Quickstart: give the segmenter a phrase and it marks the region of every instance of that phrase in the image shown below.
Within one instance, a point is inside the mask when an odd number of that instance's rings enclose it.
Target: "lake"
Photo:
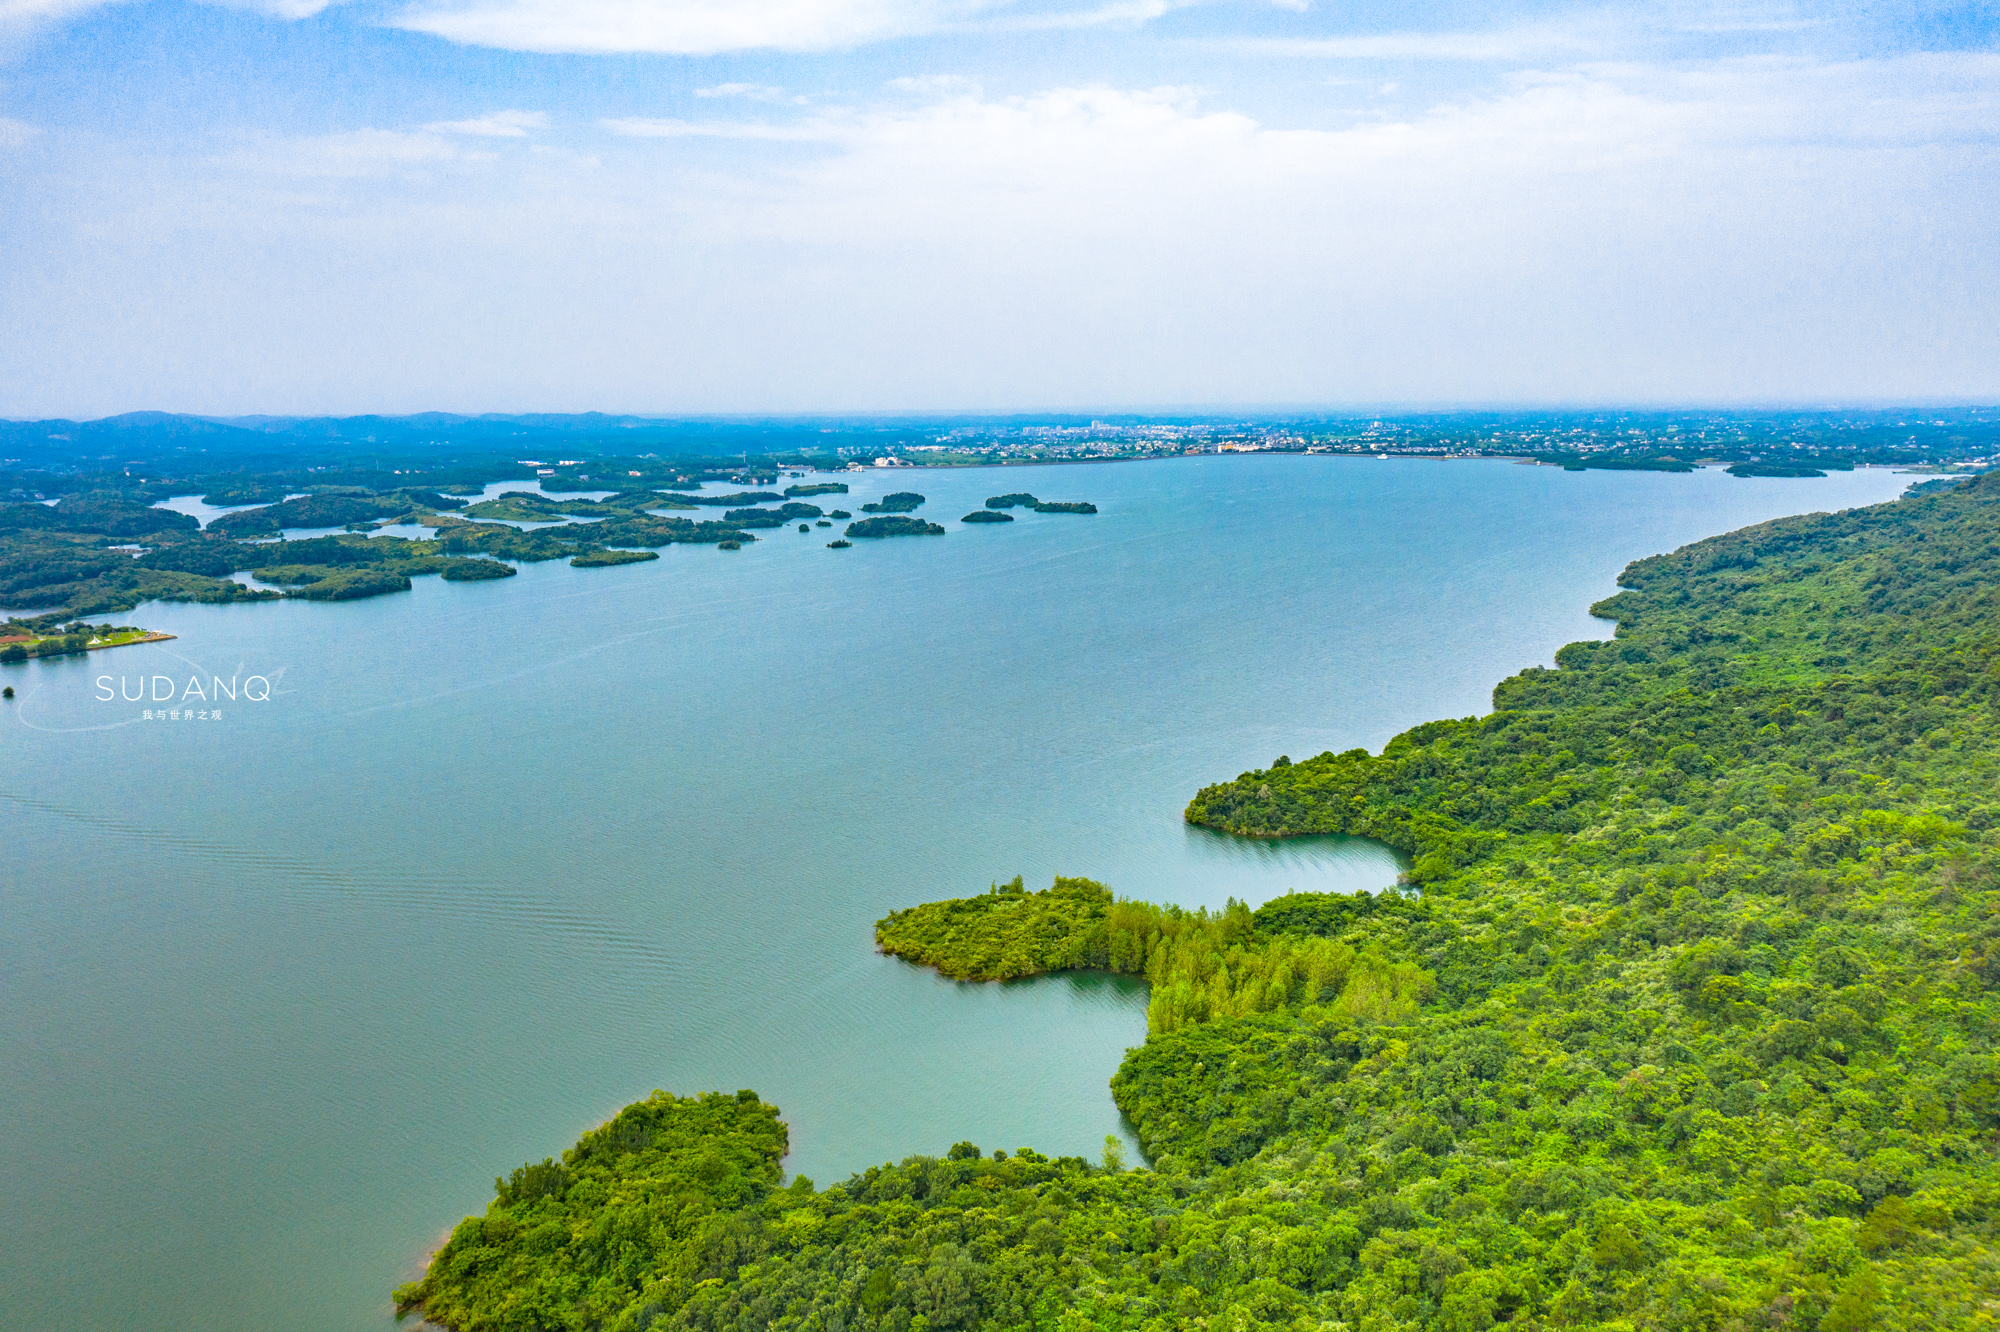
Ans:
[[[776,530],[739,552],[669,547],[657,562],[588,571],[548,563],[488,584],[417,580],[414,592],[355,603],[145,607],[112,619],[177,634],[176,641],[0,669],[21,694],[0,717],[0,1142],[0,1294],[7,1326],[383,1332],[390,1288],[516,1164],[548,1155],[649,1090],[757,1089],[792,1125],[791,1169],[827,1184],[862,1166],[954,1143],[1093,1155],[1120,1124],[1106,1080],[1144,1030],[1143,987],[1106,976],[962,986],[873,953],[871,923],[891,908],[984,890],[995,879],[1090,875],[1133,897],[1195,905],[1391,883],[1395,861],[1366,842],[1243,842],[1185,828],[1179,813],[1198,787],[1274,760],[1381,743],[1420,720],[1485,712],[1495,681],[1607,627],[1586,614],[1628,560],[1771,517],[1891,499],[1911,478],[1871,469],[1811,481],[1559,470],[1492,462],[1204,456],[1134,464],[860,473],[839,507],[914,488],[950,534],[825,548],[831,531]],[[93,682],[259,676],[271,696],[194,705],[220,718],[152,722]],[[1021,490],[1102,509],[970,528],[954,521],[989,495]]]

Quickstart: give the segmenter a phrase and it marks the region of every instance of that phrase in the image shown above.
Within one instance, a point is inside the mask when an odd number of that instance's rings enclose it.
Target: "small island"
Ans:
[[[946,528],[922,519],[903,516],[886,516],[863,519],[852,523],[845,529],[848,537],[873,538],[924,535],[944,535]]]
[[[1039,513],[1096,514],[1098,510],[1094,504],[1086,502],[1045,501],[1023,491],[1005,495],[990,497],[984,502],[988,510],[1003,510],[1018,507],[1027,508]]]
[[[580,568],[607,567],[659,559],[659,552],[652,550],[596,549],[579,554],[570,561],[571,567]]]
[[[1013,522],[1015,518],[1011,514],[988,509],[974,511],[963,516],[960,521],[964,523],[1006,523]]]
[[[825,512],[814,504],[795,502],[788,502],[775,509],[749,508],[728,510],[723,517],[725,521],[740,529],[766,529],[780,527],[795,521],[820,517]]]
[[[884,496],[880,501],[862,504],[862,512],[880,514],[896,514],[912,512],[926,502],[924,495],[913,492],[895,492]]]

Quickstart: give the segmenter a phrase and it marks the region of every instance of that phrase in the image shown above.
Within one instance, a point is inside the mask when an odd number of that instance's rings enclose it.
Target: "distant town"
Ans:
[[[2000,457],[2000,406],[1896,409],[1602,411],[1565,410],[1359,414],[1222,414],[678,418],[585,414],[210,418],[147,411],[93,421],[0,421],[0,476],[31,497],[43,476],[91,474],[215,476],[249,473],[477,471],[485,477],[623,473],[647,477],[672,460],[708,476],[751,479],[787,468],[1002,465],[1007,463],[1104,461],[1225,453],[1348,454],[1438,458],[1505,457],[1581,468],[1663,468],[1724,464],[1744,474],[1799,475],[1869,464],[1981,471]]]

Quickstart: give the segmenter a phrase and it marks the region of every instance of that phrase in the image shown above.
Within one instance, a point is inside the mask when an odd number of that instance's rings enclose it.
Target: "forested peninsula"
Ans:
[[[15,488],[0,504],[0,605],[27,609],[0,636],[0,662],[66,650],[47,643],[87,632],[91,616],[131,610],[147,600],[229,603],[290,598],[342,601],[408,591],[417,576],[464,583],[511,577],[517,564],[562,559],[583,570],[654,560],[663,546],[703,544],[734,552],[763,532],[799,524],[801,532],[853,516],[842,508],[828,512],[804,497],[848,494],[848,482],[804,482],[773,490],[702,491],[705,483],[777,482],[777,472],[687,467],[636,458],[647,466],[539,477],[540,491],[507,490],[485,499],[485,471],[445,468],[423,473],[237,473],[203,479],[35,476],[38,489]],[[848,539],[946,534],[944,526],[913,516],[926,497],[906,490],[860,506],[869,515],[844,529]],[[1023,494],[990,498],[967,522],[1010,521],[999,509],[1018,505],[1046,513],[1096,513],[1089,502],[1047,503]],[[162,506],[160,501],[197,493],[211,506],[243,504],[202,524],[194,517]],[[285,531],[343,529],[306,540],[283,540]],[[384,532],[383,528],[424,529],[429,537]],[[719,508],[720,518],[682,516]]]
[[[1080,966],[1143,974],[1152,985],[1149,1033],[1112,1080],[1152,1168],[973,1146],[871,1169],[826,1189],[779,1177],[784,1128],[753,1092],[640,1102],[563,1154],[500,1180],[485,1213],[462,1222],[398,1305],[454,1329],[1150,1329],[1802,1329],[1991,1327],[1995,1321],[2000,923],[1996,708],[2000,708],[2000,481],[1987,476],[1949,491],[1852,512],[1779,520],[1632,564],[1601,611],[1619,624],[1612,642],[1577,644],[1498,686],[1491,716],[1417,726],[1384,748],[1275,764],[1197,793],[1188,821],[1251,836],[1340,831],[1383,839],[1411,858],[1405,891],[1353,898],[1297,895],[1214,914],[1126,901],[1083,879],[1031,893],[1017,880],[980,896],[893,913],[877,926],[881,947],[962,978],[996,979]]]

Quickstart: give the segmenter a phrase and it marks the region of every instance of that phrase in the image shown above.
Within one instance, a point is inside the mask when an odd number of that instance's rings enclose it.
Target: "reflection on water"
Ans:
[[[1408,860],[1390,847],[1370,839],[1343,835],[1306,836],[1280,839],[1248,838],[1194,826],[1185,826],[1187,857],[1205,870],[1256,885],[1251,897],[1242,898],[1253,905],[1288,892],[1336,893],[1375,892],[1396,886],[1399,875],[1409,868]]]

